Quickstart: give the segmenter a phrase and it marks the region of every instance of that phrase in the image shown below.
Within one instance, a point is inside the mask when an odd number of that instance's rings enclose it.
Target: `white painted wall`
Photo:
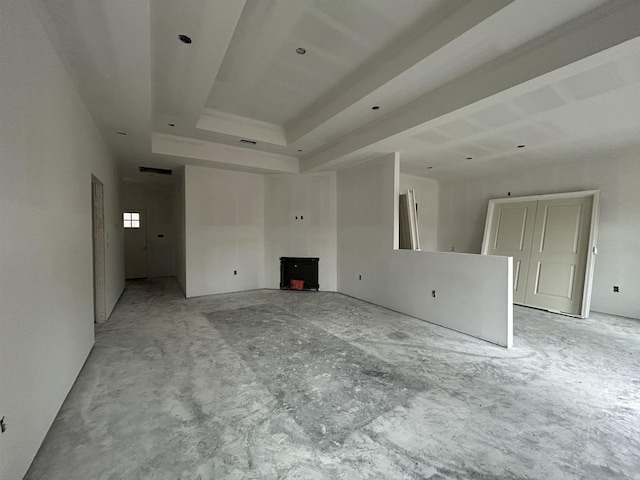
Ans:
[[[106,242],[106,293],[107,313],[111,312],[124,287],[123,234],[116,167],[60,60],[27,1],[3,0],[0,4],[0,196],[0,410],[9,427],[0,436],[0,478],[10,480],[22,478],[94,343],[91,212],[91,173],[104,184]]]
[[[128,183],[123,186],[123,210],[143,211],[145,215],[147,238],[147,277],[151,278],[171,276],[175,275],[176,232],[177,228],[174,208],[176,202],[174,198],[176,192],[173,185],[156,185],[134,184]],[[127,247],[125,237],[125,249]]]
[[[264,175],[190,166],[185,166],[186,297],[262,288],[264,284]]]
[[[420,246],[422,251],[437,251],[438,227],[438,183],[436,180],[427,178],[401,174],[400,177],[400,194],[406,193],[410,189],[414,189],[418,206],[418,223],[420,239]]]
[[[337,175],[338,209],[338,290],[343,293],[505,346],[510,346],[512,341],[511,260],[505,257],[393,250],[397,234],[397,194],[399,186],[398,160],[392,155],[341,171]],[[436,299],[431,296],[431,290],[436,290]]]
[[[319,282],[321,290],[335,291],[337,286],[336,245],[337,240],[336,199],[336,172],[293,175],[286,174],[265,176],[265,287],[270,288],[279,288],[280,278],[280,265],[279,258],[283,256],[296,257],[319,257]]]
[[[481,249],[488,199],[506,197],[508,191],[513,196],[519,196],[588,190],[601,190],[601,200],[598,249],[595,265],[591,310],[632,317],[640,319],[640,240],[640,146],[628,149],[613,151],[593,158],[545,164],[512,170],[501,175],[440,183],[440,201],[439,249],[445,251],[455,246],[456,251],[478,253]],[[613,293],[613,284],[620,287],[620,293]]]

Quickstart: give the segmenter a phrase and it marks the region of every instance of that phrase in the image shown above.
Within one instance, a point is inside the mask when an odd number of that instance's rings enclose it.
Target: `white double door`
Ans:
[[[513,302],[517,303],[581,316],[583,297],[590,246],[590,237],[594,195],[565,198],[555,198],[517,202],[495,203],[490,210],[490,230],[485,235],[484,253],[492,255],[513,256]]]

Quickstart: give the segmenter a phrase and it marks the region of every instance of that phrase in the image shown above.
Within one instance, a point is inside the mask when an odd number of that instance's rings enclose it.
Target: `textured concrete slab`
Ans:
[[[209,314],[208,318],[226,341],[242,358],[274,397],[279,407],[289,413],[310,439],[320,447],[340,446],[353,431],[369,423],[379,416],[400,405],[408,405],[411,398],[419,392],[427,390],[428,386],[422,378],[400,370],[355,346],[294,315],[290,314],[273,304],[264,304],[258,307],[254,306]]]
[[[583,320],[515,307],[515,348],[509,350],[351,298],[328,292],[257,291],[184,299],[173,279],[130,282],[110,321],[97,327],[96,345],[25,478],[31,480],[124,479],[640,479],[640,321],[599,314]]]

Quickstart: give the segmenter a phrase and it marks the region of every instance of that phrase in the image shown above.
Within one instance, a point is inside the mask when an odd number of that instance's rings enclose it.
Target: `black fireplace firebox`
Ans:
[[[319,290],[318,275],[318,268],[319,258],[311,257],[280,257],[280,268],[281,272],[280,285],[280,289],[291,289],[291,280],[303,280],[305,290]]]

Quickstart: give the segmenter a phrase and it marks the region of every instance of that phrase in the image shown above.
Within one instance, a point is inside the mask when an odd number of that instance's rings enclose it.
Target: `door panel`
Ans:
[[[496,205],[493,216],[487,254],[513,256],[513,301],[517,303],[524,303],[525,299],[528,276],[530,253],[535,220],[537,202],[530,202],[512,203],[501,205]]]
[[[578,204],[572,205],[540,205],[543,209],[542,230],[540,238],[540,242],[539,251],[547,253],[577,253],[577,249],[579,237],[579,230],[582,214],[581,216],[582,205]]]
[[[575,275],[575,265],[564,264],[542,263],[538,262],[536,266],[537,272],[535,283],[532,289],[538,294],[552,296],[571,300],[573,297],[573,286]]]
[[[91,184],[92,190],[92,221],[93,255],[93,280],[94,302],[94,322],[103,322],[107,321],[106,310],[105,261],[105,235],[104,212],[104,188],[102,183],[96,178],[92,176]]]
[[[125,244],[125,276],[127,279],[142,278],[147,278],[147,245],[146,222],[145,210],[127,210],[126,213],[139,213],[139,223],[134,223],[132,227],[128,227],[126,221],[124,230]]]
[[[533,236],[534,240],[531,252],[530,267],[524,304],[574,314],[580,314],[588,247],[593,197],[574,198],[540,201],[538,204]]]
[[[526,206],[506,208],[500,208],[498,220],[496,236],[494,244],[495,250],[505,250],[522,251],[524,246],[525,230],[528,210]]]

